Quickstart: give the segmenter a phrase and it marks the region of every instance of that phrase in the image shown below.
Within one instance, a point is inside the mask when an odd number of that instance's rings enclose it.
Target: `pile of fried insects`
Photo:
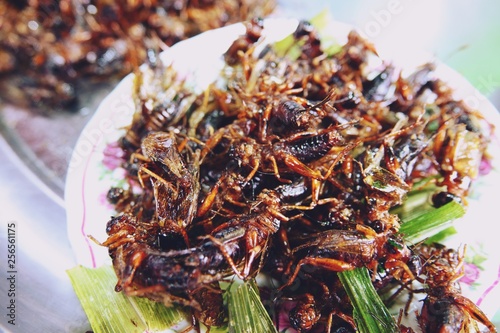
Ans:
[[[349,33],[347,43],[331,54],[324,51],[318,31],[307,21],[300,22],[293,34],[295,53],[279,51],[271,45],[259,49],[263,28],[262,19],[246,21],[246,33],[235,40],[224,56],[226,63],[221,79],[201,94],[194,94],[170,66],[149,62],[150,84],[145,88],[141,74],[137,74],[135,98],[137,110],[130,125],[118,143],[124,154],[123,164],[128,186],[110,188],[108,198],[118,213],[107,223],[108,239],[102,244],[108,247],[118,279],[116,290],[129,295],[145,297],[168,305],[177,304],[190,308],[196,321],[209,327],[222,325],[226,319],[220,282],[235,276],[247,281],[261,274],[272,278],[276,285],[261,288],[261,296],[277,309],[285,309],[289,326],[299,332],[357,332],[352,305],[338,277],[339,272],[366,266],[378,291],[392,287],[411,296],[422,293],[426,296],[416,317],[422,332],[455,331],[482,326],[494,333],[496,328],[473,302],[461,295],[458,280],[463,272],[463,252],[435,243],[408,244],[400,232],[401,220],[392,210],[402,204],[410,191],[430,187],[429,202],[436,208],[454,200],[467,207],[466,197],[483,164],[488,162],[487,148],[493,128],[481,115],[453,97],[453,91],[435,75],[435,65],[428,62],[407,75],[390,62],[382,61],[373,46],[354,31]],[[401,332],[413,332],[413,328],[399,324]]]
[[[251,0],[175,0],[119,0],[115,1],[103,0],[0,0],[0,98],[12,103],[43,110],[48,107],[69,108],[78,102],[79,93],[88,85],[110,80],[111,76],[120,79],[146,60],[155,51],[167,48],[177,42],[205,31],[249,19],[254,16],[266,16],[274,11],[275,1]]]

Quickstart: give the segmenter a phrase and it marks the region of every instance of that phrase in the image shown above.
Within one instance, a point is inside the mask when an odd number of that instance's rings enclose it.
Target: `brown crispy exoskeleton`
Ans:
[[[418,318],[419,325],[424,333],[445,332],[468,332],[474,329],[480,333],[477,323],[484,325],[490,333],[498,332],[494,325],[475,303],[466,297],[460,294],[460,289],[458,281],[463,275],[464,253],[459,253],[452,249],[450,249],[438,244],[431,245],[420,245],[416,250],[420,257],[423,263],[421,274],[418,279],[427,286],[424,290],[427,294],[423,302],[422,308]]]
[[[301,241],[292,251],[297,259],[294,269],[288,280],[281,288],[282,289],[291,285],[297,277],[301,268],[306,265],[313,267],[330,271],[339,272],[365,266],[376,272],[379,259],[386,258],[384,266],[388,269],[394,269],[398,266],[409,279],[413,279],[413,274],[406,264],[410,254],[409,249],[404,245],[399,245],[395,246],[390,244],[402,244],[402,241],[397,241],[397,237],[392,228],[381,233],[376,233],[370,228],[364,226],[358,225],[356,230],[329,230],[316,234],[310,235]],[[393,241],[389,242],[392,237]]]
[[[187,230],[196,215],[197,209],[199,189],[199,152],[182,154],[178,150],[177,136],[172,132],[152,132],[143,140],[141,145],[144,161],[139,170],[139,179],[144,187],[143,175],[148,178],[153,190],[156,206],[156,221],[164,233],[177,233],[182,235],[188,247],[190,242],[187,234]]]

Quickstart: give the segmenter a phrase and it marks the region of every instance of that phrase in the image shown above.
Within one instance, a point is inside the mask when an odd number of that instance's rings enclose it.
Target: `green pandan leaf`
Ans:
[[[227,292],[227,297],[229,317],[229,324],[228,328],[230,333],[251,333],[255,332],[278,333],[260,298],[257,285],[254,280],[251,280],[246,282],[234,282]]]
[[[73,287],[87,316],[94,333],[126,333],[159,332],[169,328],[186,318],[186,314],[178,307],[167,307],[160,303],[137,297],[128,297],[114,290],[117,279],[112,266],[104,266],[97,268],[89,268],[79,265],[67,271]]]
[[[399,331],[396,322],[381,299],[374,287],[367,269],[364,267],[352,270],[341,272],[338,275],[354,307],[354,317],[359,333],[394,333]]]
[[[402,224],[399,231],[407,241],[415,243],[423,240],[451,226],[453,220],[461,217],[465,214],[465,210],[463,206],[455,201],[451,201],[451,202],[443,206],[428,211],[407,221]]]

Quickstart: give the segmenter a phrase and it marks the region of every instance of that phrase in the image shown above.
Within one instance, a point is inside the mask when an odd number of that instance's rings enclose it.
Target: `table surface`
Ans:
[[[0,330],[16,332],[75,332],[82,333],[90,330],[86,317],[73,291],[65,271],[76,264],[66,233],[66,216],[63,199],[66,167],[78,135],[112,85],[103,84],[92,94],[86,95],[81,108],[71,113],[60,113],[50,117],[35,115],[8,105],[0,105],[2,117],[0,143],[0,154],[3,158],[0,164],[0,269],[0,295],[2,310],[9,289],[6,257],[7,225],[13,222],[16,226],[16,326],[9,325],[3,312],[0,324]],[[294,1],[279,1],[276,15],[308,18],[326,7],[330,8],[334,18],[361,28],[370,37],[379,43],[398,41],[401,46],[427,50],[464,75],[500,108],[500,67],[495,61],[500,58],[500,44],[490,42],[500,35],[500,23],[495,22],[495,16],[500,10],[500,2],[476,1],[473,6],[466,0],[432,2],[403,0],[334,2],[312,1],[305,3]]]

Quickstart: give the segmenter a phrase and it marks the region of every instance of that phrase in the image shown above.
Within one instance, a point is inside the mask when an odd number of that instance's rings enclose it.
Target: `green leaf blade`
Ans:
[[[402,234],[406,241],[415,243],[424,240],[451,226],[453,220],[462,217],[465,213],[465,208],[460,204],[454,201],[451,201],[445,205],[425,212],[407,221],[402,221],[404,222],[401,226],[399,232]]]
[[[232,285],[227,292],[228,300],[229,323],[228,327],[229,333],[253,333],[257,332],[278,333],[270,317],[261,300],[258,292],[258,288],[255,281],[251,280],[246,282],[240,283],[237,282]]]
[[[104,266],[97,268],[88,268],[80,265],[66,271],[69,277],[76,294],[87,316],[94,333],[127,333],[158,332],[169,328],[187,316],[177,307],[166,307],[162,304],[144,298],[128,297],[114,290],[117,279],[112,266]]]
[[[378,294],[373,285],[367,269],[364,267],[337,273],[354,307],[354,317],[359,333],[395,333],[399,331],[397,324]]]

